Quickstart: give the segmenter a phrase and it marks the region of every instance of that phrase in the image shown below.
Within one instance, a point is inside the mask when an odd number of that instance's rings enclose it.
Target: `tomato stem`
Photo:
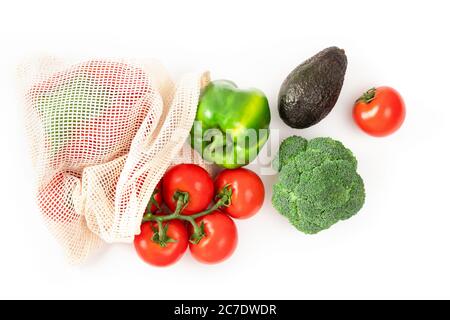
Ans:
[[[146,211],[146,212],[150,212],[152,210],[150,210],[153,204],[157,209],[157,211],[160,211],[161,209],[161,207],[159,203],[157,202],[155,197],[158,192],[160,192],[161,191],[157,188],[156,187],[152,194],[151,198],[147,206]]]
[[[164,227],[162,221],[157,221],[158,229],[158,239],[155,239],[157,243],[158,243],[163,247],[165,247],[165,243],[164,240],[165,236],[165,232]]]
[[[369,103],[375,99],[376,92],[376,88],[374,87],[364,93],[356,102],[359,103],[357,102]]]
[[[163,225],[163,221],[156,221],[157,223],[158,228],[156,228],[152,226],[153,232],[153,234],[152,241],[158,244],[162,247],[166,247],[168,243],[176,242],[177,241],[167,236],[168,225]]]

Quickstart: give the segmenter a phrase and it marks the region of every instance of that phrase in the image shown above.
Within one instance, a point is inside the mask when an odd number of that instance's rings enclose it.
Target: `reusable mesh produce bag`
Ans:
[[[19,69],[23,87],[27,131],[31,145],[32,161],[37,173],[37,201],[45,221],[51,231],[64,248],[71,263],[81,263],[98,247],[104,242],[131,242],[139,232],[142,217],[156,185],[171,164],[185,162],[194,162],[206,166],[197,154],[185,143],[194,120],[200,92],[209,80],[208,73],[187,74],[175,86],[161,66],[153,62],[147,63],[125,60],[91,60],[71,65],[51,58],[43,58],[25,63]]]

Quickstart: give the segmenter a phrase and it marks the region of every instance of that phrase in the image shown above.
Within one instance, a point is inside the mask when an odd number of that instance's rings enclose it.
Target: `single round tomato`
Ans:
[[[222,211],[234,218],[241,219],[245,219],[254,215],[259,211],[263,204],[265,196],[265,191],[263,183],[259,176],[252,171],[244,168],[240,168],[238,169],[227,169],[222,171],[215,179],[215,189],[217,194],[224,187],[228,185],[232,188],[231,204],[229,206],[221,208]]]
[[[198,165],[190,164],[181,164],[173,167],[166,172],[163,178],[162,186],[163,192],[163,198],[164,202],[172,212],[176,207],[176,201],[174,200],[174,196],[177,191],[186,192],[189,194],[189,200],[187,205],[182,212],[184,214],[189,215],[200,212],[207,209],[213,198],[214,192],[214,187],[213,182],[207,171]]]
[[[164,247],[159,243],[154,241],[153,238],[155,233],[154,230],[158,230],[157,222],[146,222],[141,225],[141,233],[135,237],[134,242],[135,249],[138,255],[146,262],[152,265],[161,267],[173,264],[181,258],[187,249],[188,245],[188,232],[183,222],[179,220],[172,220],[163,224],[164,226],[168,225],[167,230],[167,236],[172,240],[167,242]]]
[[[212,264],[224,261],[232,255],[236,248],[238,240],[238,235],[236,226],[233,220],[225,214],[219,211],[215,211],[210,214],[197,219],[196,221],[199,225],[204,224],[204,228],[205,236],[196,244],[190,242],[189,247],[192,254],[195,259],[203,263]],[[193,230],[191,225],[190,230],[192,234]]]
[[[355,121],[360,128],[371,136],[381,137],[389,135],[393,133],[400,128],[404,121],[406,112],[404,101],[399,93],[395,89],[388,87],[381,87],[368,90],[356,103],[353,110],[353,116]]]

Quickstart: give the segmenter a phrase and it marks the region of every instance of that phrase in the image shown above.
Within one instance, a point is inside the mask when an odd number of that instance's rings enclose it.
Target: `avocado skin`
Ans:
[[[344,50],[334,47],[330,47],[320,52],[304,62],[293,70],[284,81],[280,89],[278,103],[278,109],[281,118],[289,127],[303,129],[316,124],[326,117],[333,108],[337,101],[341,91],[347,66],[347,59]]]

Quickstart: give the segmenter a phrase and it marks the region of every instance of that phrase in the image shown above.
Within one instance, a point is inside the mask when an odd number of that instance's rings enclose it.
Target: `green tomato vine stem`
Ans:
[[[209,208],[193,215],[186,215],[182,214],[183,209],[187,206],[189,199],[189,195],[187,192],[177,191],[174,196],[174,198],[177,202],[176,207],[174,212],[163,216],[155,215],[152,213],[146,213],[143,218],[142,222],[156,222],[158,225],[160,239],[166,239],[165,231],[163,226],[163,222],[174,220],[176,219],[189,222],[192,226],[194,231],[190,242],[197,243],[205,236],[204,233],[203,227],[198,225],[195,220],[212,213],[220,208],[231,204],[231,200],[232,190],[230,186],[226,184],[216,196],[217,201]]]

